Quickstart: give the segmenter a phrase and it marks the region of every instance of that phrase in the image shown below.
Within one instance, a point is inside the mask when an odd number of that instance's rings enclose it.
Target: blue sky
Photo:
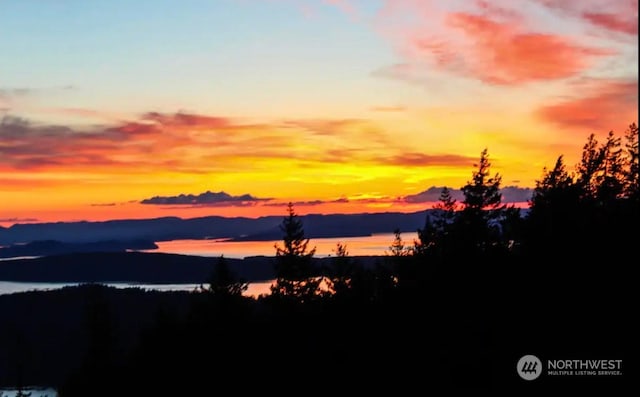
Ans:
[[[115,111],[148,111],[150,105],[158,110],[187,109],[193,111],[210,111],[252,113],[249,109],[272,106],[281,110],[298,105],[302,95],[309,107],[335,102],[346,104],[345,98],[370,94],[377,80],[370,75],[376,65],[384,65],[394,61],[390,48],[363,25],[349,22],[350,16],[329,5],[318,4],[308,16],[304,10],[287,2],[235,1],[116,1],[104,2],[64,1],[48,2],[29,0],[14,2],[1,2],[0,49],[2,54],[0,82],[2,86],[53,91],[62,87],[73,88],[49,93],[47,100],[51,107],[84,107]]]

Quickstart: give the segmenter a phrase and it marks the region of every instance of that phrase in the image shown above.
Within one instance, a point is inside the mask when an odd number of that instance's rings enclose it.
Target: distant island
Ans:
[[[30,259],[19,259],[7,261],[0,261],[0,280],[16,282],[77,283],[96,283],[125,282],[147,284],[190,284],[207,283],[217,259],[209,257],[158,253],[122,252],[96,252],[94,253],[79,253],[56,255]],[[276,275],[274,267],[274,257],[256,256],[243,259],[224,258],[238,277],[248,282],[272,280]],[[373,266],[381,257],[371,256],[367,257],[357,257],[359,264],[368,267]],[[330,264],[333,258],[313,258],[314,265],[318,268]]]
[[[153,241],[143,240],[138,240],[124,241],[114,240],[86,243],[70,243],[51,240],[34,241],[23,244],[15,244],[4,247],[0,247],[0,258],[33,257],[63,254],[73,253],[94,252],[125,252],[129,250],[142,250],[157,249],[158,247]]]

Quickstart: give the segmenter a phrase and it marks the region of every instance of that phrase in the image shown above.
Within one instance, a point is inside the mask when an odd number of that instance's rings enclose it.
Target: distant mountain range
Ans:
[[[171,217],[137,220],[116,220],[100,222],[69,222],[17,224],[7,228],[0,227],[0,245],[6,246],[48,240],[68,244],[81,244],[107,242],[117,246],[117,242],[125,242],[140,241],[153,242],[186,239],[214,239],[224,238],[236,240],[277,240],[282,238],[282,233],[279,228],[284,216],[270,216],[257,218],[209,216],[189,219]],[[378,213],[311,215],[301,216],[307,237],[312,238],[345,237],[366,236],[379,233],[392,233],[396,228],[404,232],[413,232],[424,225],[427,211],[411,213]],[[21,255],[38,255],[25,252]]]

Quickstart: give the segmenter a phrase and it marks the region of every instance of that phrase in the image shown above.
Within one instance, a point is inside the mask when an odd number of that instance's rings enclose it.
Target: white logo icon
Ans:
[[[517,367],[517,371],[520,377],[526,380],[533,380],[537,378],[541,375],[542,371],[542,365],[540,360],[536,356],[532,355],[525,355],[518,360]]]

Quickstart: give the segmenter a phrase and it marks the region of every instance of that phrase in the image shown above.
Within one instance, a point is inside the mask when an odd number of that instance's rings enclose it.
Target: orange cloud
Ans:
[[[275,166],[274,161],[287,168],[296,167],[324,166],[328,163],[357,165],[406,166],[423,166],[437,164],[459,164],[465,161],[463,157],[419,154],[404,141],[396,139],[367,120],[347,119],[278,120],[261,124],[249,124],[226,118],[184,113],[169,114],[147,113],[138,119],[97,127],[88,127],[38,124],[19,117],[5,116],[0,121],[0,170],[29,170],[33,172],[76,171],[137,174],[154,173],[163,171],[195,174],[217,171],[241,171]]]
[[[595,132],[602,132],[617,128],[621,130],[630,123],[638,120],[638,81],[598,81],[591,87],[585,87],[583,96],[579,96],[572,99],[560,101],[558,103],[542,107],[536,113],[539,118],[562,127],[585,129]]]

